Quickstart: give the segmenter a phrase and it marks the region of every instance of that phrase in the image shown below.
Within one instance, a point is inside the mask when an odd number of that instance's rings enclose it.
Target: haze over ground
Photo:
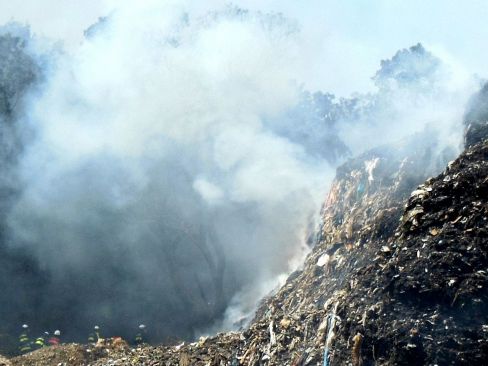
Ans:
[[[473,2],[461,7],[444,3],[356,2],[352,4],[313,1],[304,3],[242,1],[231,5],[218,1],[199,4],[184,1],[50,2],[24,2],[22,7],[0,1],[1,16],[30,24],[34,38],[24,31],[25,42],[18,52],[37,67],[31,87],[5,117],[18,141],[5,134],[1,137],[16,147],[4,159],[13,169],[4,186],[14,192],[6,212],[5,250],[17,250],[32,258],[38,270],[35,302],[29,285],[12,286],[12,298],[21,287],[36,306],[23,308],[10,323],[36,322],[38,327],[61,327],[68,337],[83,339],[90,324],[101,323],[107,331],[128,336],[141,321],[149,324],[158,340],[171,335],[189,338],[201,332],[232,328],[252,312],[257,301],[299,264],[311,245],[318,212],[337,166],[350,155],[421,132],[427,136],[433,161],[461,148],[462,118],[468,98],[480,85],[474,74],[484,75],[481,53],[485,5]],[[6,77],[5,84],[16,86],[15,82]],[[355,92],[353,98],[335,98]]]

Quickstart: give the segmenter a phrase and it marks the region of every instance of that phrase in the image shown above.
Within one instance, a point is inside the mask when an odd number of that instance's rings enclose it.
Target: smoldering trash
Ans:
[[[81,39],[66,46],[44,38],[28,26],[10,21],[0,29],[0,365],[302,366],[445,365],[487,365],[488,359],[488,84],[477,75],[468,75],[442,48],[418,43],[395,52],[368,74],[370,89],[343,96],[310,87],[310,68],[324,61],[300,12],[294,17],[280,11],[260,11],[241,5],[194,5],[175,1],[139,3],[121,2],[83,28]],[[339,42],[329,39],[332,51]]]

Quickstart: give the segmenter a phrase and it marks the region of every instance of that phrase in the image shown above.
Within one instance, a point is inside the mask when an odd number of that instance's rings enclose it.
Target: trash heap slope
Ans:
[[[396,247],[396,231],[410,193],[447,159],[448,155],[438,161],[428,134],[419,134],[393,147],[387,146],[375,149],[343,165],[338,171],[322,211],[322,227],[317,245],[307,259],[302,271],[296,272],[276,295],[266,301],[260,309],[255,323],[251,326],[251,330],[261,323],[263,328],[272,321],[277,333],[287,338],[270,364],[309,365],[322,364],[325,354],[333,364],[341,364],[352,360],[353,339],[359,331],[347,322],[358,322],[366,324],[370,310],[361,309],[379,289],[371,287],[366,278],[380,259],[393,254]],[[361,334],[356,348],[360,350],[368,345],[362,342],[365,335]],[[260,348],[261,355],[266,349]]]
[[[362,204],[348,203],[358,184],[351,183],[352,178],[336,181],[324,211],[323,239],[308,259],[304,271],[291,281],[273,298],[268,301],[269,310],[261,316],[258,322],[272,321],[277,333],[291,339],[288,345],[292,352],[277,352],[276,361],[269,364],[319,365],[327,354],[329,364],[376,365],[439,365],[486,364],[488,360],[488,229],[488,141],[484,140],[468,149],[439,176],[428,180],[413,191],[408,199],[405,210],[399,214],[402,191],[394,184],[362,199]]]

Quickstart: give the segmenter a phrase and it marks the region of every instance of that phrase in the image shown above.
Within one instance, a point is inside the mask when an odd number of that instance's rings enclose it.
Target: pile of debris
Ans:
[[[56,345],[42,348],[32,352],[11,359],[9,366],[19,366],[26,365],[47,366],[51,365],[66,366],[83,366],[101,359],[105,359],[115,355],[119,355],[129,349],[128,344],[119,337],[105,339],[99,339],[98,343],[93,343],[85,345],[79,344]]]
[[[1,356],[0,357],[0,366],[11,366],[11,364],[9,360]]]
[[[45,366],[56,365],[63,366],[68,365],[79,366],[86,365],[89,358],[86,349],[88,347],[77,344],[69,344],[67,345],[46,347],[24,355],[11,359],[9,366],[15,366],[34,365]]]
[[[485,364],[488,359],[488,272],[488,233],[487,229],[488,205],[488,144],[486,140],[467,150],[438,177],[427,181],[415,189],[408,200],[405,212],[401,210],[404,190],[399,187],[411,180],[400,179],[381,186],[357,190],[364,178],[364,171],[349,169],[334,185],[324,209],[323,239],[307,260],[304,270],[288,281],[278,294],[268,301],[269,311],[260,315],[260,321],[287,322],[291,319],[292,329],[288,334],[298,331],[297,338],[292,342],[296,357],[291,352],[285,356],[276,354],[276,360],[268,364],[300,365],[335,364],[370,365],[453,364]],[[366,167],[380,163],[370,159],[365,162]],[[360,200],[358,194],[365,194]]]
[[[213,338],[207,338],[203,337],[197,342],[187,344],[183,343],[175,346],[162,346],[156,347],[146,346],[134,348],[125,347],[127,348],[110,351],[110,355],[90,364],[93,366],[111,365],[109,366],[122,365],[179,365],[183,366],[198,365],[231,365],[233,360],[237,361],[235,353],[242,341],[242,335],[238,333],[232,333],[220,334]]]

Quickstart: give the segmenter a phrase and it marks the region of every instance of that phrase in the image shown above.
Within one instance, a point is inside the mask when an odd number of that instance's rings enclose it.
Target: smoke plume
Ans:
[[[438,154],[461,147],[461,115],[473,84],[459,81],[446,64],[419,45],[400,51],[390,60],[384,61],[374,79],[376,91],[347,98],[305,90],[300,79],[311,50],[301,37],[300,23],[282,14],[254,12],[231,5],[205,11],[177,2],[125,2],[85,31],[84,42],[70,51],[30,46],[28,53],[42,73],[24,98],[20,114],[15,118],[22,145],[15,153],[15,178],[3,184],[16,192],[5,213],[3,235],[10,251],[26,258],[15,262],[27,263],[29,283],[17,282],[9,295],[30,300],[20,304],[16,321],[29,322],[38,330],[60,328],[67,339],[83,340],[93,325],[98,324],[106,334],[131,337],[140,323],[146,323],[152,342],[171,337],[191,338],[203,332],[230,329],[249,317],[258,300],[275,287],[283,275],[295,269],[308,250],[321,203],[336,166],[346,158],[376,145],[394,141],[429,127],[439,144]],[[27,35],[30,45],[43,43]]]

